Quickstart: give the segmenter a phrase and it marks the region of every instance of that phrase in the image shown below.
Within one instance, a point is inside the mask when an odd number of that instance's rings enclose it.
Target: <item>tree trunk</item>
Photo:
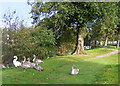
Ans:
[[[119,28],[118,35],[117,47],[118,49],[120,46],[120,30]]]
[[[108,38],[107,36],[105,42],[104,46],[106,47],[108,42]]]
[[[119,48],[120,42],[120,40],[118,40],[117,43],[117,48]]]
[[[103,43],[100,39],[99,43],[100,41],[100,46],[103,46]]]
[[[97,41],[95,39],[95,48],[97,45]]]
[[[73,53],[74,54],[83,54],[84,48],[84,39],[82,33],[83,33],[81,28],[78,28],[77,33],[77,38],[76,47]]]

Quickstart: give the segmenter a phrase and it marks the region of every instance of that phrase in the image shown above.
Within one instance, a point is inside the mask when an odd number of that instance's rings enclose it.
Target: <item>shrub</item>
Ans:
[[[51,31],[53,30],[49,30],[45,28],[40,27],[36,27],[36,28],[27,29],[23,29],[20,31],[18,33],[16,39],[17,37],[17,43],[13,46],[15,51],[16,51],[17,55],[22,56],[20,55],[24,56],[23,55],[27,56],[32,57],[34,53],[37,57],[40,57],[41,59],[46,57],[55,55],[56,53],[56,44],[53,32]]]

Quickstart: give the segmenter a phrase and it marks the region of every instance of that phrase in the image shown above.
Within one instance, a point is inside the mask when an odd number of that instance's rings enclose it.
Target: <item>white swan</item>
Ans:
[[[14,58],[13,63],[15,67],[21,66],[21,62],[17,61],[18,57],[16,56],[12,57]]]
[[[42,60],[38,59],[37,60],[35,55],[33,55],[34,58],[33,61],[34,62],[38,63],[36,64],[40,63],[44,63]]]
[[[73,65],[72,68],[72,70],[70,74],[75,75],[73,74],[78,74],[80,70],[78,69],[73,68],[77,66],[75,65]]]

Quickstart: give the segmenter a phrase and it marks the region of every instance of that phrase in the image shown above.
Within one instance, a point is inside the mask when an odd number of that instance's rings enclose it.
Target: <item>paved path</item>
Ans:
[[[114,50],[114,51],[109,53],[97,56],[93,58],[87,59],[85,61],[92,59],[94,59],[106,57],[120,52],[120,50]]]

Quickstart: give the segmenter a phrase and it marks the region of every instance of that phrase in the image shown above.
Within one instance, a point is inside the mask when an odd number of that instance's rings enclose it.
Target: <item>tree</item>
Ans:
[[[23,23],[23,21],[20,21],[18,16],[16,15],[16,11],[10,12],[10,10],[8,10],[8,12],[3,15],[3,20],[2,20],[5,25],[5,28],[3,28],[2,33],[2,52],[3,58],[2,56],[3,62],[3,63],[7,64],[5,63],[12,63],[12,60],[13,56],[15,53],[13,49],[12,45],[16,43],[17,40],[15,38],[16,32],[17,34],[18,29]]]
[[[85,28],[88,22],[92,22],[92,20],[96,19],[99,14],[99,13],[96,3],[91,2],[93,3],[77,2],[72,2],[56,3],[58,2],[54,3],[47,2],[45,3],[41,3],[36,1],[32,6],[32,11],[31,11],[33,15],[32,16],[34,20],[35,23],[38,20],[39,23],[39,16],[44,14],[49,15],[53,13],[53,12],[57,13],[52,16],[48,17],[51,22],[53,22],[54,26],[53,28],[60,31],[59,34],[64,34],[65,31],[69,31],[69,27],[74,27],[77,33],[76,47],[73,53],[74,54],[79,54],[83,53],[84,49],[84,35],[86,32],[87,28]],[[45,20],[42,21],[46,22]]]
[[[58,50],[58,54],[62,55],[68,53],[72,52],[74,50],[76,39],[76,31],[75,27],[71,26],[72,27],[67,27],[67,26],[64,22],[64,20],[60,19],[59,19],[55,21],[52,20],[55,20],[57,17],[57,15],[54,15],[50,18],[52,19],[46,18],[45,17],[44,21],[40,21],[38,24],[38,26],[43,27],[45,27],[50,30],[51,29],[52,29],[55,35],[55,39],[56,39]]]
[[[117,33],[115,36],[115,37],[117,40],[117,46],[115,47],[119,48],[120,46],[120,25],[118,24],[116,33]]]
[[[20,22],[18,16],[16,16],[16,11],[10,12],[10,10],[8,10],[7,14],[4,14],[3,16],[3,20],[2,20],[5,25],[5,28],[12,29],[14,29],[19,28],[20,24],[19,26]]]
[[[109,4],[107,3],[99,3],[99,8],[101,12],[101,14],[102,14],[100,18],[96,20],[96,22],[92,25],[93,31],[92,29],[93,35],[92,36],[98,40],[100,41],[104,41],[105,40],[104,46],[108,46],[107,45],[108,38],[113,38],[115,36],[117,29],[116,30],[117,26],[119,20],[117,19],[119,19],[118,16],[118,8],[117,3],[109,2]]]
[[[119,20],[117,26],[117,32],[115,33],[117,33],[116,37],[117,35],[117,41],[118,39],[117,44],[117,48],[119,48],[120,46],[120,19]],[[120,2],[118,2],[117,6],[118,4],[118,18],[120,18],[120,14],[119,16],[120,8]]]

